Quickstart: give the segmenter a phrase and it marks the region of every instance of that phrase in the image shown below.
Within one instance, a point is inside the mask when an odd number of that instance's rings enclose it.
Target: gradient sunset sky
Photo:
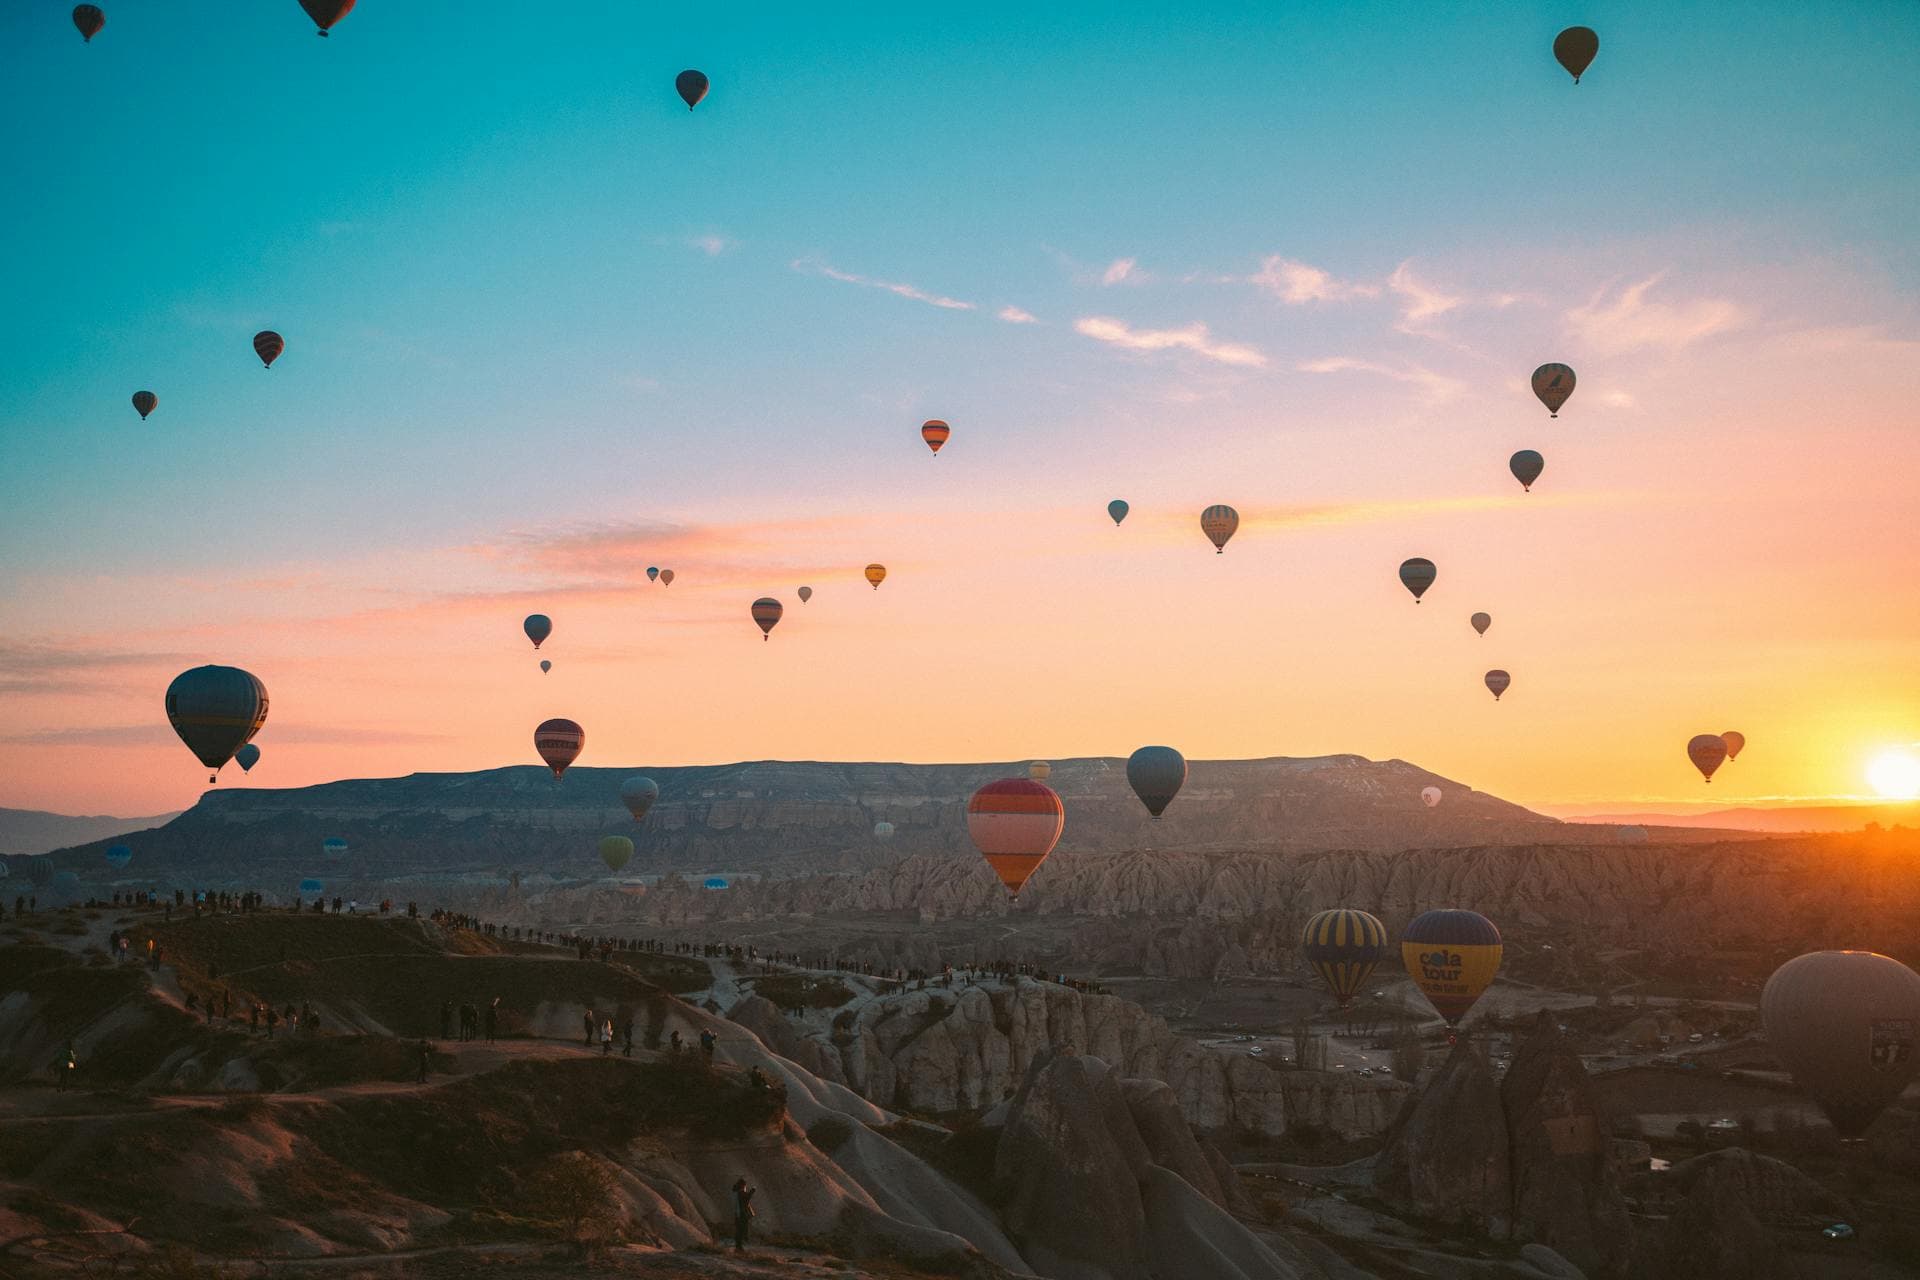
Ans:
[[[7,116],[0,351],[0,806],[134,814],[191,805],[207,777],[166,725],[161,695],[176,671],[208,661],[247,667],[272,691],[261,766],[223,788],[533,763],[533,725],[563,715],[587,727],[583,765],[648,766],[765,758],[970,760],[1117,754],[1160,741],[1202,758],[1350,752],[1403,759],[1526,804],[1863,795],[1874,755],[1920,739],[1920,87],[1920,9],[1910,3],[1698,5],[1239,5],[538,7],[366,0],[323,42],[292,1],[190,6],[122,0],[89,46],[52,2],[0,10]],[[1683,753],[1689,735],[1739,728],[1749,748],[1706,789]],[[1554,32],[1577,21],[1599,29],[1600,57],[1577,88],[1549,55]],[[1557,422],[1529,395],[1527,374],[1554,359],[1576,368],[1580,386]],[[1198,512],[1223,501],[1243,517],[1223,557],[1199,533]],[[1439,564],[1438,583],[1416,607],[1394,575],[1415,554]],[[709,73],[711,97],[690,115],[672,88],[682,67]],[[1505,464],[1520,447],[1545,454],[1544,477],[1524,495]],[[759,594],[787,604],[768,644],[747,615]],[[271,326],[288,350],[263,372],[248,339]],[[937,460],[916,431],[932,415],[955,428]],[[539,655],[519,630],[534,609],[556,623]],[[1497,705],[1480,681],[1495,666],[1515,680]],[[161,399],[145,424],[128,402],[143,387]]]

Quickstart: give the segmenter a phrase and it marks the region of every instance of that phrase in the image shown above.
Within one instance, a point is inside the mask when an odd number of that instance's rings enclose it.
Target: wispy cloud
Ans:
[[[1354,357],[1328,357],[1300,363],[1299,371],[1320,374],[1355,372],[1370,373],[1420,388],[1431,403],[1442,403],[1458,398],[1468,390],[1468,383],[1419,366],[1393,366]]]
[[[717,257],[734,246],[735,242],[726,236],[716,233],[707,233],[690,238],[687,242],[688,246],[701,252],[710,257]]]
[[[1100,283],[1109,287],[1125,283],[1142,283],[1146,277],[1145,273],[1137,271],[1137,259],[1130,257],[1113,260],[1102,273]]]
[[[15,745],[142,747],[174,745],[178,740],[168,724],[161,720],[140,723],[37,730],[0,734],[0,743]],[[451,740],[449,735],[399,729],[270,724],[257,740],[264,745],[327,745],[360,746],[429,744]]]
[[[997,314],[997,318],[1005,323],[1021,325],[1038,323],[1038,318],[1031,313],[1020,307],[1013,305],[1008,305],[1001,308]]]
[[[1214,341],[1207,325],[1198,321],[1180,329],[1136,330],[1123,321],[1112,317],[1093,316],[1077,319],[1074,326],[1077,332],[1096,340],[1129,350],[1150,352],[1183,350],[1220,363],[1245,367],[1264,367],[1268,361],[1263,353],[1250,345]]]
[[[1613,354],[1648,347],[1678,350],[1708,337],[1738,328],[1747,323],[1748,315],[1736,304],[1724,300],[1704,298],[1676,304],[1649,299],[1648,295],[1663,277],[1660,273],[1628,286],[1609,299],[1609,288],[1600,289],[1584,306],[1567,311],[1564,319],[1571,334],[1589,348]]]
[[[1466,304],[1467,298],[1446,293],[1420,280],[1413,274],[1410,261],[1401,263],[1388,279],[1387,286],[1400,300],[1400,317],[1395,327],[1404,332],[1415,333],[1422,331],[1429,322]]]
[[[1248,278],[1248,282],[1265,290],[1287,304],[1298,305],[1314,302],[1339,301],[1357,297],[1377,297],[1380,292],[1380,286],[1338,279],[1323,269],[1278,255],[1270,255],[1262,260],[1260,271]]]
[[[942,309],[971,311],[976,309],[976,304],[942,295],[930,293],[908,283],[894,282],[842,271],[817,258],[800,258],[790,264],[792,269],[803,274],[820,276],[837,281],[881,290]]]

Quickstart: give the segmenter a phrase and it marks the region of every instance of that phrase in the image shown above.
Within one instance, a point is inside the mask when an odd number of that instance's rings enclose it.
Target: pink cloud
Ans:
[[[1137,330],[1117,318],[1100,316],[1082,317],[1074,322],[1076,331],[1096,340],[1129,350],[1147,352],[1183,350],[1223,364],[1245,367],[1263,367],[1269,362],[1264,354],[1249,345],[1215,341],[1205,323],[1195,322],[1181,329]]]

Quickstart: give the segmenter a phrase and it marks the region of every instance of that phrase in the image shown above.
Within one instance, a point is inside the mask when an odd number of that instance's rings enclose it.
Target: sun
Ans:
[[[1879,797],[1894,800],[1909,800],[1920,798],[1920,759],[1908,750],[1893,748],[1882,752],[1871,761],[1867,769],[1867,780]]]

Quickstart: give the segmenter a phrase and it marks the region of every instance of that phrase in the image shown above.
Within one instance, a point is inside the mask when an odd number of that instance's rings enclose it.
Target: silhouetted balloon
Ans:
[[[1165,746],[1146,746],[1136,750],[1129,758],[1126,769],[1128,783],[1154,819],[1158,819],[1180,790],[1188,777],[1188,765],[1179,751]]]
[[[1125,500],[1115,499],[1108,504],[1107,509],[1109,515],[1117,527],[1123,522],[1130,510],[1129,504]]]
[[[1726,757],[1729,762],[1736,760],[1745,745],[1745,736],[1737,731],[1726,731],[1720,735],[1726,747]]]
[[[1576,26],[1560,31],[1553,43],[1553,52],[1556,59],[1572,76],[1576,85],[1597,54],[1598,44],[1597,33],[1588,27]]]
[[[1425,912],[1410,923],[1402,937],[1401,952],[1408,973],[1449,1027],[1457,1025],[1493,980],[1502,958],[1501,934],[1490,920],[1470,910],[1443,909]]]
[[[930,419],[923,424],[921,431],[922,439],[936,456],[951,434],[951,427],[945,422],[938,419]]]
[[[539,665],[543,674],[550,672],[552,665],[551,660],[543,659]]]
[[[887,571],[884,565],[874,563],[868,565],[864,571],[865,579],[877,590],[887,575]]]
[[[1484,678],[1485,685],[1490,690],[1497,702],[1511,684],[1510,674],[1504,670],[1495,669],[1487,672]]]
[[[157,406],[158,400],[156,395],[150,391],[142,390],[133,394],[131,401],[143,422]]]
[[[1035,761],[1028,764],[1028,775],[1030,779],[1044,782],[1050,777],[1051,769],[1051,763],[1043,761]]]
[[[261,750],[257,744],[249,742],[239,747],[234,754],[234,760],[245,772],[249,772],[261,757]]]
[[[127,866],[132,859],[133,854],[130,848],[123,844],[116,844],[105,850],[105,860],[116,869],[121,869]]]
[[[724,878],[715,876],[704,879],[703,888],[707,890],[725,890],[729,888],[729,882]]]
[[[323,882],[314,878],[307,878],[300,881],[298,887],[299,892],[303,894],[319,895],[324,892]]]
[[[285,349],[285,342],[279,333],[269,330],[263,330],[253,337],[253,347],[265,367],[270,367]]]
[[[1216,548],[1216,554],[1223,554],[1224,547],[1237,530],[1239,519],[1237,512],[1232,507],[1221,504],[1215,504],[1204,509],[1200,519],[1203,532]]]
[[[348,841],[340,837],[329,837],[322,840],[322,851],[325,856],[335,858],[343,856],[348,852],[349,846]]]
[[[1807,953],[1785,963],[1767,980],[1759,1004],[1767,1041],[1799,1086],[1818,1103],[1843,1138],[1858,1138],[1887,1105],[1899,1096],[1920,1068],[1920,975],[1895,959],[1862,949]]]
[[[776,598],[762,597],[753,602],[750,608],[751,618],[763,632],[763,641],[770,639],[770,632],[781,619],[783,612],[783,606]]]
[[[1492,620],[1490,615],[1484,612],[1477,612],[1470,616],[1470,624],[1477,633],[1483,636],[1491,625]]]
[[[1426,786],[1420,793],[1423,803],[1430,808],[1437,807],[1442,801],[1442,790],[1435,786]]]
[[[1416,557],[1403,561],[1398,571],[1400,581],[1410,592],[1418,604],[1423,595],[1433,584],[1437,576],[1437,568],[1430,560]]]
[[[676,77],[676,90],[691,111],[707,96],[710,85],[708,77],[698,70],[689,69],[682,72]]]
[[[551,620],[547,615],[535,613],[527,616],[523,623],[523,630],[537,650],[542,642],[549,637],[553,629]]]
[[[91,39],[104,27],[105,19],[104,12],[97,6],[90,4],[82,4],[75,7],[72,13],[73,23],[83,37],[83,42],[90,43]]]
[[[620,836],[605,836],[598,841],[598,851],[601,858],[610,871],[618,872],[626,865],[633,855],[635,847],[631,839]]]
[[[645,572],[650,582],[658,579],[661,571],[658,567],[653,566],[649,566]]]
[[[1726,759],[1728,754],[1727,744],[1720,735],[1701,734],[1693,737],[1687,745],[1687,756],[1709,784],[1714,773]]]
[[[1064,806],[1058,795],[1044,783],[1028,778],[1008,778],[988,783],[977,790],[969,801],[967,816],[969,834],[982,855],[1016,902],[1020,891],[1056,845],[1064,829]]]
[[[659,580],[663,586],[670,586],[675,578],[675,571],[669,568],[660,570]]]
[[[537,728],[534,739],[537,752],[552,771],[557,782],[567,768],[578,756],[584,748],[584,729],[575,722],[561,717],[542,722]]]
[[[1385,926],[1368,912],[1343,907],[1321,911],[1309,919],[1303,930],[1301,944],[1303,957],[1328,988],[1343,1009],[1349,1005],[1387,951],[1388,935]]]
[[[883,841],[890,841],[895,832],[894,824],[886,821],[878,821],[873,828],[873,834],[876,840]]]
[[[1575,389],[1576,377],[1574,372],[1568,365],[1557,363],[1547,363],[1537,368],[1532,375],[1531,383],[1535,396],[1550,410],[1550,416],[1557,418],[1558,411]]]
[[[263,726],[268,710],[268,695],[261,681],[246,671],[231,667],[207,665],[184,672],[173,680],[165,695],[165,708],[172,727],[199,761],[214,772],[209,782],[217,781],[217,771]]]
[[[809,586],[803,586],[798,589],[797,594],[803,605],[809,601],[813,594],[813,589]]]
[[[636,822],[641,821],[660,796],[658,785],[651,778],[641,775],[633,775],[624,780],[620,788],[620,798]]]
[[[1544,460],[1541,454],[1533,450],[1519,450],[1510,457],[1510,472],[1522,483],[1524,491],[1530,491],[1531,484],[1538,479],[1544,468]]]
[[[354,6],[356,0],[299,0],[302,8],[318,27],[318,35],[326,38],[330,33],[330,28],[341,20]]]
[[[1617,829],[1616,838],[1620,843],[1631,844],[1645,844],[1649,838],[1649,832],[1644,826],[1632,825],[1626,825]]]

